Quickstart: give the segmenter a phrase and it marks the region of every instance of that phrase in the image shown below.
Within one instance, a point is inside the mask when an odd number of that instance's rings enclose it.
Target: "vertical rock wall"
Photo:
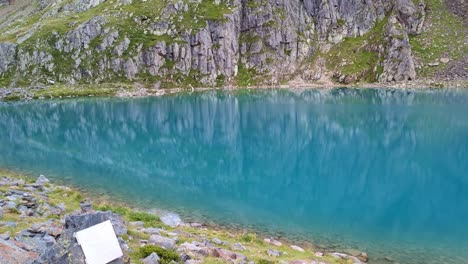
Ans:
[[[203,85],[214,85],[218,82],[232,82],[238,74],[239,67],[255,70],[256,74],[267,77],[262,82],[277,83],[299,72],[303,64],[319,50],[326,51],[347,37],[360,37],[372,30],[377,23],[387,17],[389,21],[384,33],[386,44],[382,53],[384,70],[378,81],[401,81],[415,78],[414,64],[407,35],[417,34],[421,31],[424,18],[424,3],[417,6],[410,0],[394,0],[390,1],[374,0],[266,0],[259,1],[246,0],[229,0],[230,11],[220,20],[207,20],[204,27],[178,31],[173,28],[175,24],[191,6],[183,1],[169,4],[161,13],[165,20],[151,23],[144,29],[158,36],[168,36],[172,41],[162,39],[149,46],[116,29],[105,16],[97,16],[63,34],[51,33],[50,37],[37,39],[33,47],[6,43],[0,44],[0,77],[14,67],[18,68],[15,79],[29,78],[32,82],[62,82],[67,83],[112,81],[119,77],[129,80],[149,80],[156,82],[167,80],[191,80]],[[62,9],[68,12],[84,12],[103,3],[98,0],[78,0],[66,4]]]

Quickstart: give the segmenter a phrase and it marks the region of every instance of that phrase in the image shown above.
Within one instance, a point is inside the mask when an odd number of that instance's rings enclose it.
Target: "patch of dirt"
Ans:
[[[465,25],[468,26],[468,0],[445,0],[445,3],[448,8],[450,12],[462,18]]]
[[[434,78],[437,80],[468,80],[468,55],[466,55],[460,60],[454,61],[450,61],[445,69],[439,71],[435,73]]]

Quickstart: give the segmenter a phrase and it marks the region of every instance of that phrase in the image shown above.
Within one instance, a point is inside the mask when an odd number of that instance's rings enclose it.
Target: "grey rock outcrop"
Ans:
[[[310,68],[308,74],[301,74],[302,66],[320,50],[325,53],[334,45],[349,37],[363,36],[374,28],[376,24],[388,17],[389,22],[385,29],[385,46],[382,52],[384,73],[378,79],[383,82],[408,80],[416,77],[408,35],[420,34],[425,16],[425,4],[421,0],[417,6],[410,0],[352,0],[348,1],[328,0],[267,0],[253,3],[247,0],[224,0],[215,3],[226,10],[220,18],[205,19],[202,15],[193,18],[193,26],[180,23],[190,10],[196,13],[199,4],[196,0],[189,3],[170,1],[158,17],[147,17],[117,9],[112,15],[103,13],[79,24],[75,22],[70,23],[66,32],[51,31],[50,35],[20,44],[0,43],[0,76],[7,72],[14,73],[14,80],[28,79],[32,84],[54,83],[58,82],[72,84],[112,81],[116,79],[133,80],[157,83],[161,87],[161,81],[169,81],[175,86],[184,85],[183,80],[191,80],[189,84],[213,86],[220,83],[232,83],[238,75],[249,71],[259,76],[266,76],[259,82],[275,84],[299,74],[306,80],[315,80],[321,77],[323,71]],[[55,13],[47,13],[48,17],[63,13],[70,14],[84,12],[103,3],[103,0],[74,0],[65,4],[61,10],[46,1],[41,5],[51,6]],[[115,15],[133,23],[131,31],[127,30],[115,24]],[[116,1],[115,8],[125,4],[132,4],[131,1]]]
[[[154,234],[155,235],[151,235],[148,241],[149,245],[150,244],[156,245],[167,249],[174,249],[176,246],[176,240],[172,238],[166,237],[160,235]]]
[[[394,9],[388,20],[388,22],[384,30],[385,42],[386,44],[383,65],[383,72],[379,77],[380,82],[402,81],[413,80],[416,78],[416,72],[414,58],[412,54],[411,46],[409,40],[409,35],[416,35],[420,33],[425,19],[425,5],[422,0],[417,7],[411,0],[398,0]]]
[[[1,74],[6,72],[14,66],[16,62],[16,49],[17,45],[12,43],[0,43],[0,76],[2,75]]]
[[[385,36],[387,43],[386,53],[383,64],[383,72],[379,78],[379,82],[403,81],[410,80],[414,80],[416,76],[415,66],[411,52],[408,35],[394,15],[389,20],[385,30]]]
[[[62,234],[54,245],[46,249],[33,263],[37,264],[42,263],[86,263],[84,255],[80,245],[79,245],[74,237],[74,233],[105,221],[110,220],[114,228],[115,233],[119,237],[127,233],[126,227],[121,216],[109,211],[107,212],[98,212],[74,215],[68,215],[65,219],[65,226]],[[110,262],[115,264],[120,263],[128,263],[125,256]],[[119,238],[119,242],[122,248],[127,248],[123,240]]]

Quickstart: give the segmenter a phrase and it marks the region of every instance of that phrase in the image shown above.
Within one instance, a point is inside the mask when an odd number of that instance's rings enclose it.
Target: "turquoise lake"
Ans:
[[[434,90],[414,91],[379,89],[334,89],[330,90],[272,90],[220,92],[215,91],[144,98],[100,98],[32,101],[0,104],[0,167],[36,175],[43,174],[50,178],[113,196],[141,207],[169,209],[193,220],[208,221],[256,231],[294,240],[306,240],[337,249],[354,248],[368,252],[372,263],[468,263],[468,90]]]

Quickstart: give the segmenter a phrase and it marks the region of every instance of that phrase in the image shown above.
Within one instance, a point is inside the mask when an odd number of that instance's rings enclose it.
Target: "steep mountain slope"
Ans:
[[[199,86],[278,84],[292,79],[307,83],[329,78],[340,83],[369,82],[388,82],[414,80],[419,77],[433,78],[451,62],[461,61],[467,52],[466,35],[462,18],[449,13],[449,7],[440,0],[321,0],[84,0],[39,0],[35,1],[17,0],[12,4],[4,4],[0,9],[0,87],[40,86],[59,83],[72,84],[115,82],[137,82],[156,88]],[[466,68],[462,66],[462,78]]]

